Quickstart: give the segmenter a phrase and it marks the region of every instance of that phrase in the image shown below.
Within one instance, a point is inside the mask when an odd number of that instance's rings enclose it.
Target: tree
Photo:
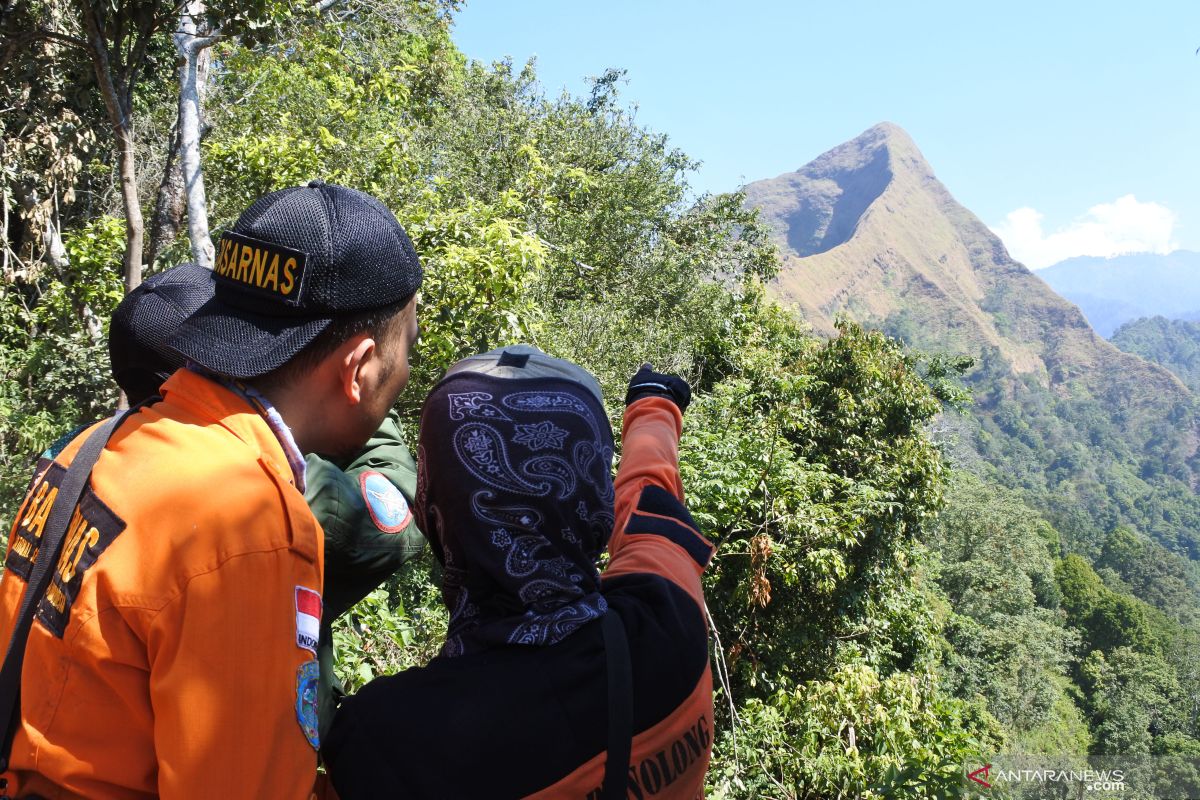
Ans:
[[[188,55],[212,43],[188,34],[201,10],[222,21],[227,35],[250,29],[289,13],[288,5],[276,0],[214,0],[207,6],[191,3],[182,8],[177,2],[165,0],[69,0],[18,0],[13,7],[19,10],[41,11],[39,24],[18,43],[24,47],[47,39],[82,49],[91,62],[96,85],[103,101],[116,152],[121,195],[125,218],[126,247],[123,260],[126,291],[140,284],[143,266],[144,220],[138,190],[138,178],[135,157],[135,95],[140,81],[148,74],[161,73],[166,66],[164,34],[180,20],[181,10],[187,12],[181,42],[186,74]],[[182,107],[189,124],[198,119],[198,102],[184,101]],[[198,150],[193,145],[191,157],[193,186],[198,176]]]
[[[1065,616],[1058,608],[1060,600],[1049,544],[1057,537],[1038,513],[1024,505],[1017,493],[986,485],[970,474],[956,475],[947,498],[947,506],[928,541],[939,560],[935,572],[939,586],[945,591],[950,609],[944,633],[951,647],[945,657],[944,679],[955,697],[983,697],[990,712],[1013,731],[1021,735],[1049,722],[1056,706],[1070,702],[1061,689],[1077,638],[1064,628]]]
[[[200,143],[204,97],[207,91],[210,47],[220,39],[220,29],[211,30],[206,20],[206,7],[203,0],[189,0],[180,13],[178,29],[173,37],[181,62],[179,68],[179,107],[177,124],[180,166],[186,201],[189,237],[194,262],[209,269],[214,267],[214,248],[209,235],[206,196],[200,156]]]
[[[61,233],[70,220],[68,211],[77,198],[76,186],[97,143],[96,131],[103,118],[90,101],[90,65],[81,58],[82,51],[41,33],[44,27],[58,25],[69,11],[59,2],[5,4],[0,20],[0,104],[6,111],[0,115],[0,176],[3,208],[0,280],[6,285],[18,280],[36,280],[45,264],[56,270],[66,262]]]

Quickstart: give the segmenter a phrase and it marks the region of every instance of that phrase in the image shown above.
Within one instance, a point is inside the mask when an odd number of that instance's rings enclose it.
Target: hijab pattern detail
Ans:
[[[429,396],[422,416],[418,489],[420,522],[444,565],[443,597],[451,616],[442,656],[455,657],[505,645],[538,646],[551,645],[604,614],[608,606],[600,593],[597,560],[610,537],[613,525],[612,432],[603,408],[585,387],[560,378],[516,380],[462,371],[445,379]]]

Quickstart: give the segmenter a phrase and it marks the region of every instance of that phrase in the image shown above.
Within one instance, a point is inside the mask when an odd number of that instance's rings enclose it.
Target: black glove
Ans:
[[[645,363],[630,381],[625,400],[627,406],[639,399],[650,396],[659,396],[667,398],[676,404],[681,413],[685,412],[691,400],[691,388],[684,379],[676,375],[655,372],[649,363]]]

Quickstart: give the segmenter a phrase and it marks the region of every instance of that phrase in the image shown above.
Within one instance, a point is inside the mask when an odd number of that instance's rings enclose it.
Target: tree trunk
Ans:
[[[200,155],[201,120],[210,58],[209,48],[218,38],[214,36],[200,36],[205,8],[203,0],[189,0],[180,17],[179,29],[174,38],[175,44],[182,60],[179,73],[180,91],[178,122],[181,164],[187,203],[188,228],[193,260],[199,265],[212,269],[214,265],[214,249],[209,233],[204,183]]]
[[[126,293],[130,292],[141,284],[143,264],[142,258],[144,231],[144,222],[137,190],[136,168],[134,158],[134,135],[129,122],[129,118],[126,114],[121,123],[114,126],[119,150],[119,162],[122,196],[127,222],[126,239],[127,246],[124,259],[124,276]]]
[[[186,203],[183,174],[179,154],[180,140],[177,123],[171,131],[168,153],[162,179],[158,190],[154,215],[152,220],[148,251],[145,256],[146,263],[153,264],[161,251],[177,238],[184,217]]]
[[[87,42],[97,81],[110,121],[113,126],[118,153],[118,162],[122,196],[126,219],[126,250],[124,256],[124,275],[126,292],[131,291],[141,283],[144,222],[137,191],[136,170],[134,155],[134,135],[131,125],[131,103],[125,92],[119,92],[111,69],[106,40],[91,4],[85,2],[80,4],[88,35]]]

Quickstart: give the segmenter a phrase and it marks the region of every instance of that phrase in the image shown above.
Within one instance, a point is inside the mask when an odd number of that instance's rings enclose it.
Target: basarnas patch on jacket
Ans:
[[[386,533],[397,533],[409,525],[412,519],[412,513],[407,501],[398,488],[381,473],[372,471],[367,471],[360,474],[360,485],[367,508],[377,528]]]
[[[95,493],[90,486],[86,486],[69,520],[51,581],[37,606],[36,617],[55,637],[63,638],[72,606],[80,590],[84,574],[125,528],[126,524]],[[67,472],[63,465],[43,459],[39,463],[36,478],[32,485],[13,529],[11,544],[6,560],[6,568],[25,581],[29,580],[44,530]]]
[[[296,711],[297,719],[306,739],[315,750],[319,749],[320,743],[318,721],[318,699],[319,665],[316,659],[303,663],[297,670],[297,688]]]
[[[295,589],[296,624],[296,642],[298,646],[315,654],[318,640],[322,607],[322,601],[319,592],[297,585]]]

